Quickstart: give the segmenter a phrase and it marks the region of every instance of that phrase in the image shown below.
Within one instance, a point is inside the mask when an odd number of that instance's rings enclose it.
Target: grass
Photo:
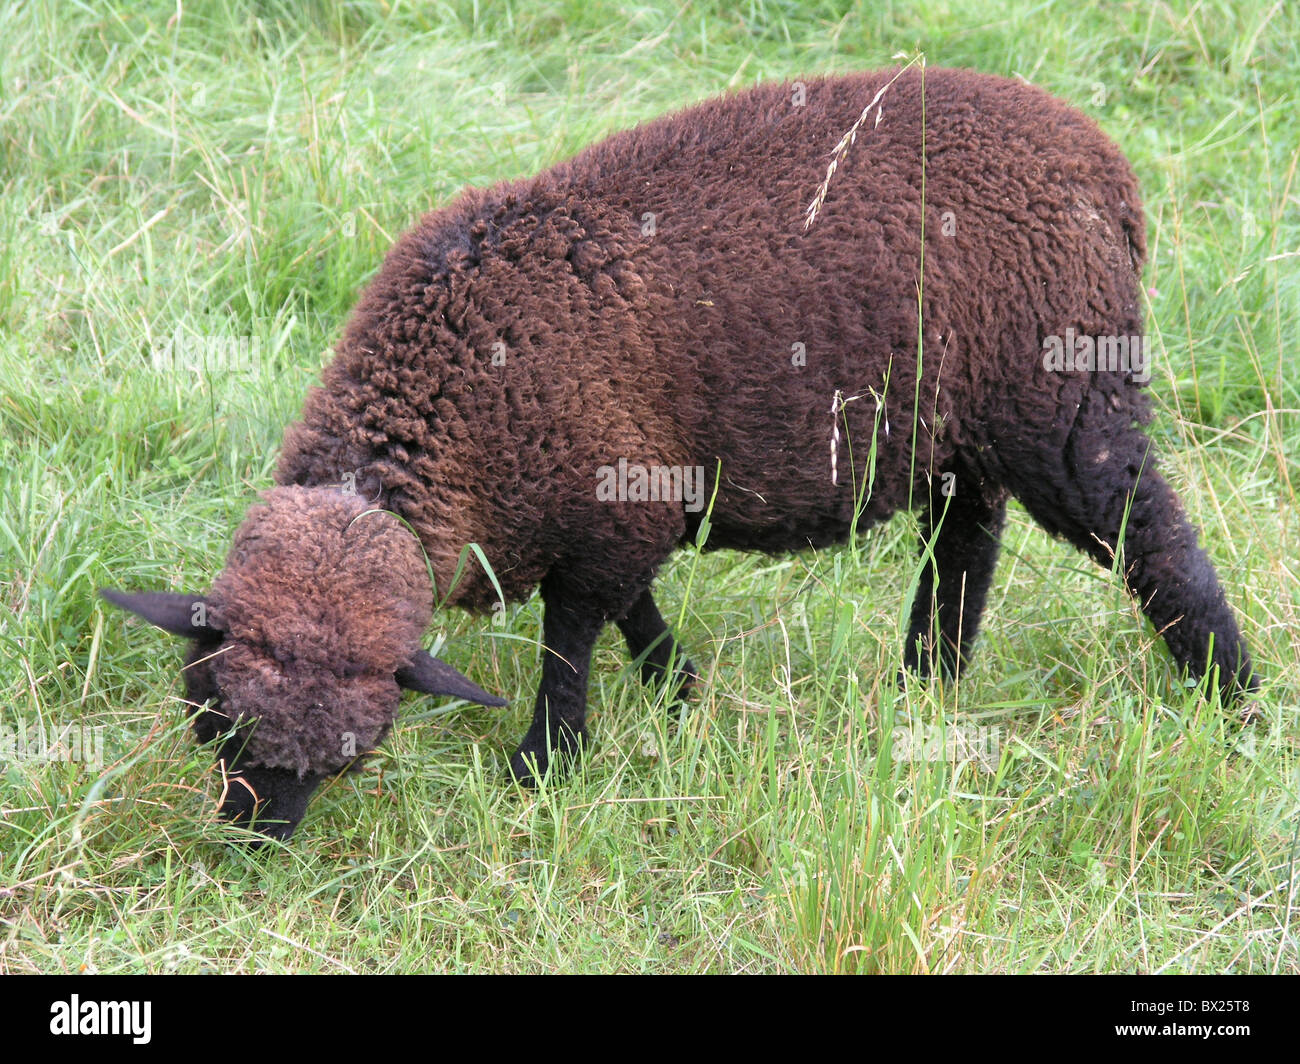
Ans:
[[[1297,11],[1283,4],[743,3],[235,3],[33,3],[0,9],[0,724],[102,729],[103,767],[4,754],[0,800],[0,971],[1296,972],[1300,572],[1297,568],[1298,392]],[[1244,733],[1177,679],[1164,649],[1112,578],[1013,511],[975,665],[956,685],[893,687],[909,594],[916,581],[915,524],[907,516],[859,536],[853,548],[789,557],[677,554],[660,577],[661,601],[707,681],[699,701],[675,717],[638,684],[612,631],[597,648],[591,701],[596,750],[576,779],[523,794],[503,778],[539,673],[540,604],[534,599],[491,621],[441,614],[450,660],[513,704],[502,712],[409,699],[398,728],[364,772],[323,792],[290,846],[251,855],[213,815],[221,780],[185,731],[175,643],[104,608],[96,586],[206,588],[357,295],[396,233],[464,186],[533,173],[618,128],[755,79],[881,66],[923,50],[928,63],[1024,75],[1092,114],[1131,158],[1143,182],[1151,237],[1148,322],[1156,347],[1157,434],[1169,474],[1199,526],[1264,675],[1260,724]],[[213,356],[195,367],[168,361],[169,344]],[[255,351],[247,371],[225,371],[230,352]]]

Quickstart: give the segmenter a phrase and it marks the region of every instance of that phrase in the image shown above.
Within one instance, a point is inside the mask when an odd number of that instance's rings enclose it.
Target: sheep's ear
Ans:
[[[421,649],[416,654],[410,666],[398,670],[395,676],[399,685],[410,690],[437,695],[448,695],[488,707],[501,707],[507,704],[506,700],[488,693],[450,666]]]
[[[128,593],[110,589],[100,589],[100,595],[109,602],[134,613],[150,623],[172,634],[194,638],[216,631],[209,621],[210,608],[202,596],[181,593],[161,592]]]

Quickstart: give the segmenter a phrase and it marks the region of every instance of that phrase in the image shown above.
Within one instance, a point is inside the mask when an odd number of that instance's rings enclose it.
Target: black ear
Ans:
[[[209,619],[210,608],[202,596],[181,593],[159,592],[128,593],[110,589],[100,589],[99,593],[104,599],[141,617],[150,623],[170,633],[186,637],[197,638],[217,632]]]
[[[430,655],[427,651],[421,650],[416,653],[410,666],[397,670],[396,679],[400,686],[415,691],[437,695],[448,695],[489,707],[501,707],[507,704],[506,700],[490,694],[479,687],[452,667]]]

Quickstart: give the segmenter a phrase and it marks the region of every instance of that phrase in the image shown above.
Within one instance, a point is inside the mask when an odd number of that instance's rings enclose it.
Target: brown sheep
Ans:
[[[607,622],[618,623],[647,680],[686,685],[695,677],[650,596],[655,571],[676,546],[696,540],[709,502],[707,547],[786,551],[831,544],[902,509],[920,508],[925,564],[903,657],[910,669],[955,671],[974,640],[996,558],[1007,496],[1014,493],[1041,525],[1110,568],[1118,552],[1125,581],[1182,668],[1213,678],[1225,699],[1254,688],[1251,660],[1213,570],[1150,450],[1140,287],[1146,235],[1136,180],[1126,160],[1090,120],[1032,86],[969,71],[914,69],[753,88],[616,135],[534,178],[466,192],[402,236],[362,298],[301,420],[288,429],[274,487],[238,533],[227,567],[207,597],[113,596],[113,601],[197,641],[185,673],[200,739],[241,721],[257,727],[222,748],[232,777],[228,814],[283,822],[266,829],[287,838],[319,779],[347,764],[345,732],[362,753],[381,739],[395,715],[399,683],[491,704],[492,698],[418,649],[434,593],[473,611],[493,608],[499,591],[465,546],[479,544],[507,601],[541,589],[546,650],[532,724],[510,766],[527,783],[582,746],[592,645]],[[207,628],[190,628],[190,610],[203,606]]]

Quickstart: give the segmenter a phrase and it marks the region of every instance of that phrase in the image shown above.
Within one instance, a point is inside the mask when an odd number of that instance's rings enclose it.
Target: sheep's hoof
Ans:
[[[696,684],[703,682],[699,671],[689,659],[685,659],[675,668],[667,700],[669,705],[674,706],[687,700]],[[640,666],[640,677],[643,684],[652,691],[658,692],[665,687],[665,668],[658,663],[647,661]]]
[[[674,712],[690,699],[697,685],[703,682],[699,672],[691,661],[687,658],[675,672],[666,699],[666,703],[670,710]],[[657,689],[664,686],[662,672],[657,672],[653,677],[645,678],[648,685]]]
[[[677,677],[677,685],[676,698],[685,699],[693,690],[696,685],[703,682],[701,673],[690,659],[686,659],[678,670]]]
[[[510,771],[515,781],[524,787],[536,788],[542,780],[549,777],[553,783],[567,774],[580,758],[587,739],[585,729],[577,735],[567,729],[539,742],[528,735],[510,759]]]

